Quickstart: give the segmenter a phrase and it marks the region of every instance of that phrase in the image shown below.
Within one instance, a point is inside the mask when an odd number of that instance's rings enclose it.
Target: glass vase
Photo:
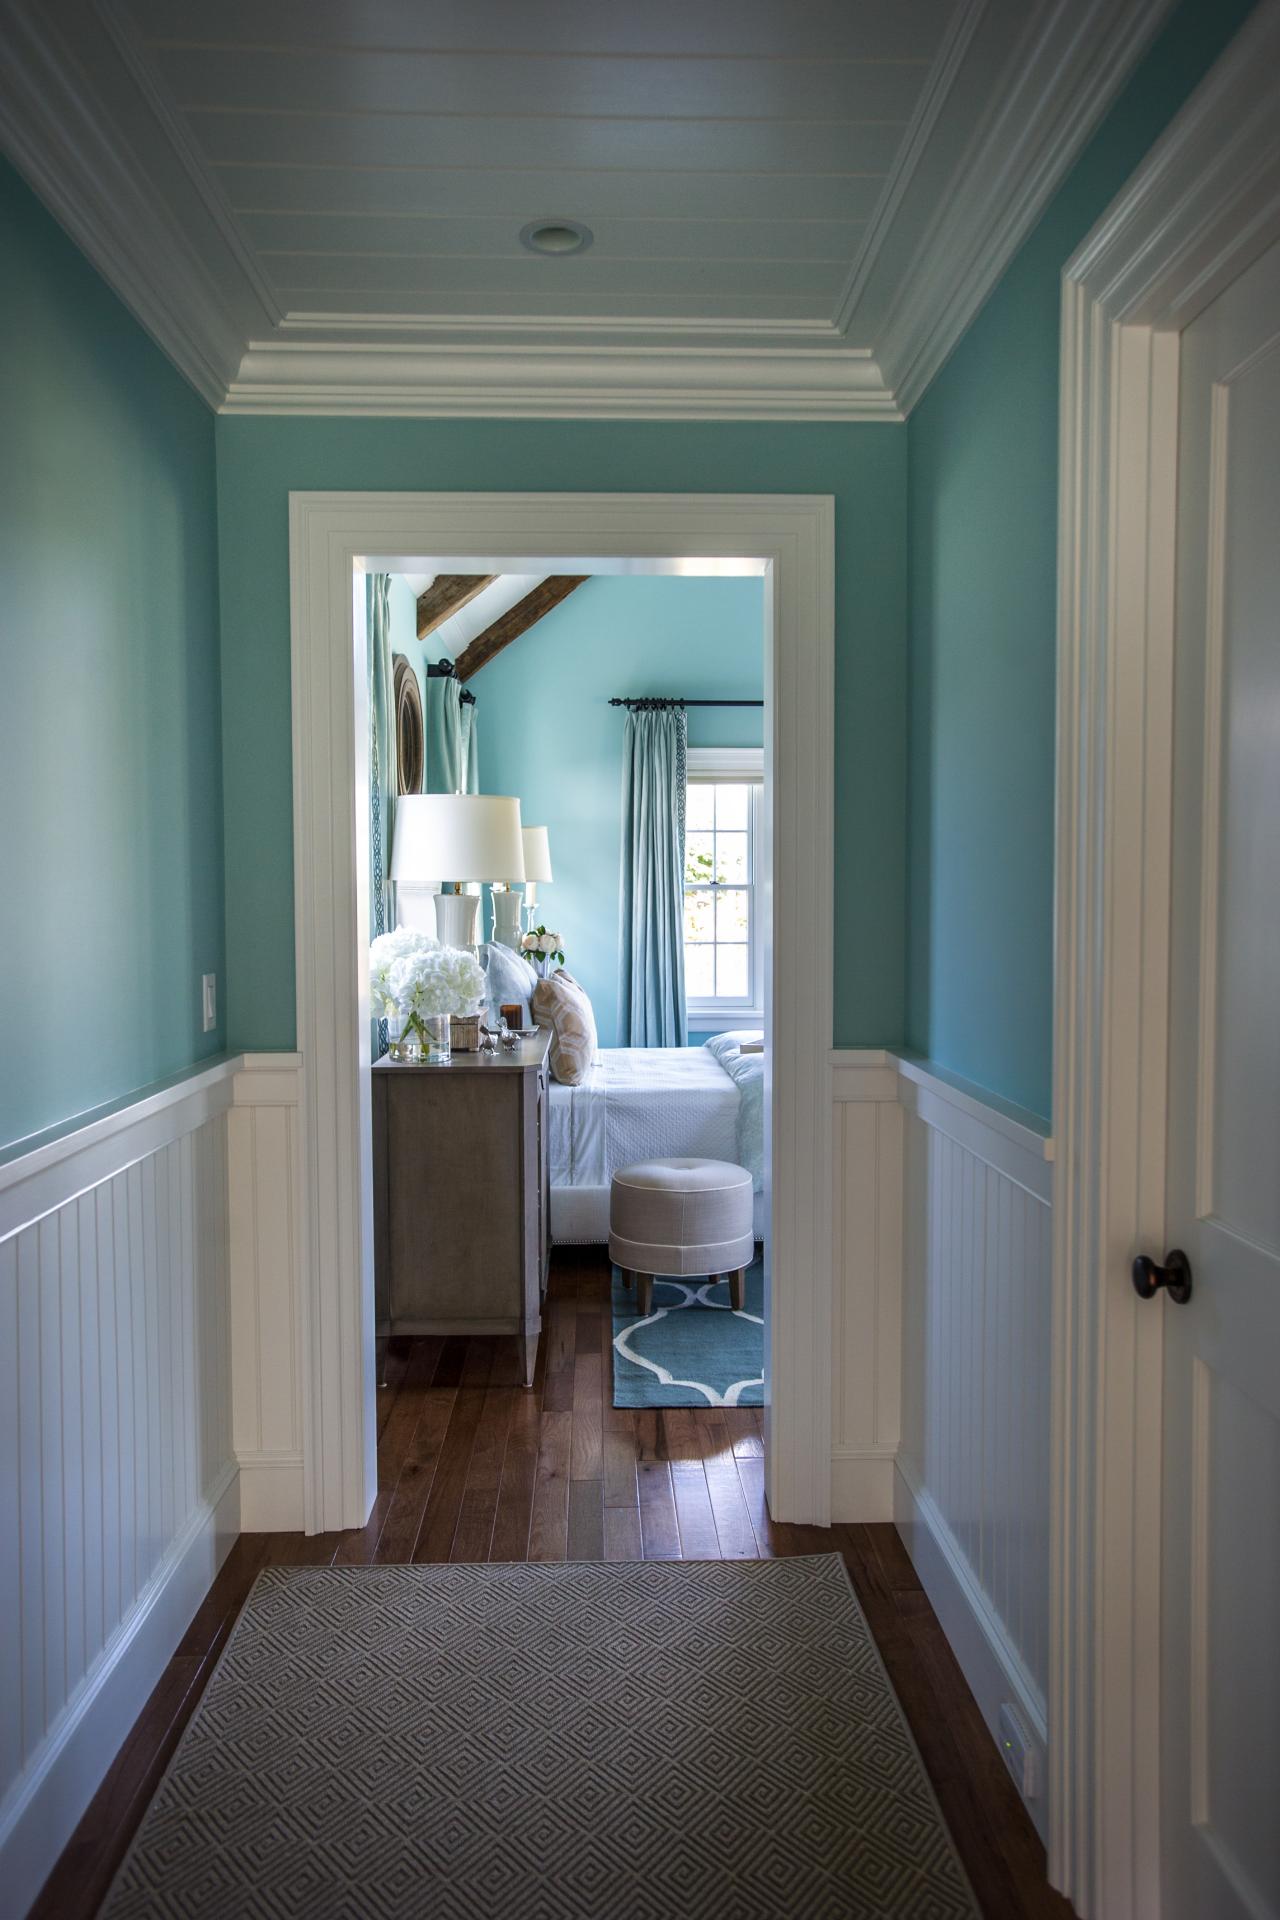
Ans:
[[[425,1060],[429,1064],[448,1064],[451,1058],[451,1023],[449,1014],[427,1015],[425,1020],[426,1038]]]

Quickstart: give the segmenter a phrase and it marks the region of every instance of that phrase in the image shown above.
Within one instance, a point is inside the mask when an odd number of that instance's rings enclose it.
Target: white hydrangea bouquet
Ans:
[[[425,1022],[429,1015],[472,1015],[484,1004],[485,976],[477,958],[470,950],[443,946],[429,935],[403,927],[373,940],[369,954],[371,1007],[374,1019],[403,1022],[401,1039],[416,1032],[425,1052],[430,1044]]]

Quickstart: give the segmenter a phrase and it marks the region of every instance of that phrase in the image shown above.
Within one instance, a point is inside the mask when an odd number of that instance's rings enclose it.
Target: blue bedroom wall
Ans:
[[[8,165],[0,160],[0,405],[4,455],[0,468],[0,819],[0,890],[5,924],[0,949],[0,1147],[123,1096],[223,1048],[223,1029],[201,1033],[200,975],[215,972],[225,1005],[224,920],[215,458],[212,416]]]
[[[760,698],[763,690],[763,583],[760,579],[593,577],[479,672],[468,684],[477,697],[482,789],[519,796],[525,821],[549,827],[555,882],[540,887],[536,918],[564,935],[567,968],[588,989],[602,1046],[618,1045],[617,1005],[622,746],[626,714],[607,703],[612,695],[646,693],[708,698]],[[761,745],[763,715],[756,709],[692,709],[688,716],[690,745]]]
[[[909,423],[910,642],[907,1037],[911,1047],[952,1071],[1043,1117],[1050,1114],[1053,969],[1054,776],[1060,276],[1064,264],[1251,9],[1241,0],[1180,5]]]
[[[835,1040],[844,1045],[898,1044],[904,1032],[905,740],[906,709],[906,427],[890,423],[810,425],[266,418],[223,416],[217,422],[223,661],[223,720],[231,1045],[287,1049],[295,1044],[289,672],[288,496],[291,489],[799,492],[833,495],[836,509],[836,683]]]

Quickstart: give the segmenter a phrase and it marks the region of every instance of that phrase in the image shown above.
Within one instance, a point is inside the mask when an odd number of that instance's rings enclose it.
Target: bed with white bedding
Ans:
[[[760,1036],[743,1032],[716,1036],[700,1048],[602,1049],[581,1085],[550,1084],[550,1124],[551,1234],[557,1244],[600,1243],[608,1239],[610,1181],[618,1168],[650,1158],[693,1157],[725,1160],[747,1167],[754,1177],[756,1237],[762,1238],[763,1098],[763,1055],[741,1052],[742,1043]]]

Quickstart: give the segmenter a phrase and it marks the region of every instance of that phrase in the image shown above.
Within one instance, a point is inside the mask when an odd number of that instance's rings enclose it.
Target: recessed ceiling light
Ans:
[[[522,229],[519,236],[521,243],[529,250],[540,254],[565,255],[580,252],[591,245],[594,237],[590,229],[577,221],[557,219],[531,222]]]

